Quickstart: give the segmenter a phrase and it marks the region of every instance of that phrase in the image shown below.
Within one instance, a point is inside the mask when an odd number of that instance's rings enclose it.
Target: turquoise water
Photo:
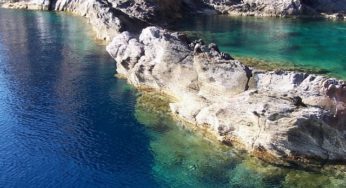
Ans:
[[[243,187],[250,188],[275,187],[344,187],[346,177],[346,166],[333,166],[325,167],[320,171],[308,171],[275,167],[262,162],[242,152],[220,144],[212,138],[206,139],[203,132],[197,133],[181,123],[175,122],[167,115],[168,111],[167,100],[162,96],[148,94],[144,95],[137,92],[123,80],[115,78],[115,63],[105,51],[105,46],[94,41],[92,32],[84,19],[56,13],[7,10],[0,9],[0,187],[43,187],[199,187]]]
[[[288,64],[298,65],[307,68],[316,68],[326,70],[332,75],[346,79],[346,22],[342,21],[328,21],[320,19],[292,19],[241,17],[232,17],[220,15],[222,16],[192,16],[185,19],[176,25],[173,29],[187,32],[190,35],[203,38],[208,42],[214,42],[218,44],[221,50],[231,53],[233,55],[244,57],[250,57],[273,63]]]

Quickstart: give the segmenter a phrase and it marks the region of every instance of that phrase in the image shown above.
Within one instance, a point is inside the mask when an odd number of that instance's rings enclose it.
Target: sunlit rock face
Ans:
[[[172,33],[156,27],[147,27],[138,37],[126,32],[115,37],[111,43],[107,46],[107,50],[116,61],[118,73],[126,77],[130,83],[138,87],[148,87],[168,93],[176,97],[177,101],[170,104],[171,111],[176,115],[199,126],[206,127],[221,140],[232,142],[238,141],[242,143],[247,150],[270,154],[281,159],[313,158],[334,161],[345,160],[346,153],[345,126],[345,87],[344,82],[315,75],[295,72],[277,71],[269,72],[253,69],[245,66],[228,55],[220,52],[215,44],[206,45],[201,41],[189,42],[184,35],[177,33]]]
[[[322,185],[328,187],[342,187],[346,176],[346,170],[343,165],[337,166],[326,166],[317,169],[314,173],[298,170],[294,168],[283,168],[268,164],[248,155],[240,150],[238,150],[219,144],[202,129],[197,128],[192,125],[187,125],[183,122],[174,120],[169,114],[169,103],[173,102],[169,97],[151,90],[140,90],[136,105],[136,111],[135,115],[138,121],[146,127],[151,138],[150,147],[154,157],[154,162],[152,169],[158,182],[164,185],[168,185],[174,187],[184,187],[193,185],[199,187],[317,187]]]
[[[24,9],[35,10],[48,10],[50,2],[49,0],[20,0],[0,0],[0,3],[6,3],[1,7],[8,8]]]

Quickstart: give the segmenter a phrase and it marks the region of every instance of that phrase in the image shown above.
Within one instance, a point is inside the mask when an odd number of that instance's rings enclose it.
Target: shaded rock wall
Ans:
[[[346,0],[301,0],[301,3],[308,7],[310,7],[318,12],[323,12],[330,13],[341,12],[346,13]]]

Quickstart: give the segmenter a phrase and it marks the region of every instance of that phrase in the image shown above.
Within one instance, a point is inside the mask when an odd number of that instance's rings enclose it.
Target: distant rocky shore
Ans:
[[[154,1],[132,0],[124,1],[112,0],[78,0],[62,1],[32,0],[13,3],[5,3],[4,7],[15,8],[68,11],[87,18],[96,32],[98,38],[108,41],[107,50],[115,60],[117,64],[117,72],[128,80],[128,82],[138,87],[147,87],[174,96],[175,100],[170,105],[170,109],[175,116],[183,119],[198,127],[202,127],[209,130],[223,143],[243,148],[263,159],[274,163],[287,164],[303,164],[311,161],[338,162],[346,162],[346,82],[318,75],[291,71],[266,71],[246,66],[226,53],[221,52],[216,44],[205,44],[202,40],[192,41],[183,34],[166,30],[152,25],[164,26],[172,20],[180,18],[185,11],[205,13],[226,12],[230,14],[271,15],[279,16],[294,15],[320,15],[324,12],[329,15],[336,15],[340,20],[346,7],[346,1],[319,0],[315,1],[301,0],[290,1],[284,0],[277,1],[267,0],[258,1],[250,0],[245,1],[205,0],[201,1],[193,0],[172,1],[168,0]]]
[[[97,34],[97,38],[109,41],[118,34],[124,31],[128,31],[132,33],[139,34],[142,29],[148,26],[158,26],[165,27],[191,14],[224,14],[240,16],[272,16],[283,17],[290,16],[294,17],[298,16],[319,17],[340,20],[345,20],[346,12],[346,0],[0,0],[0,6],[6,8],[36,10],[41,10],[64,11],[73,13],[87,18]]]
[[[210,14],[223,14],[249,16],[277,16],[281,17],[292,16],[315,16],[337,19],[344,19],[346,15],[346,0],[83,0],[24,0],[0,0],[0,3],[5,3],[5,8],[15,8],[39,10],[65,10],[77,12],[80,11],[85,12],[86,10],[91,8],[90,5],[96,7],[101,5],[111,9],[120,11],[129,16],[152,23],[159,23],[174,20],[181,17],[185,14],[197,13]]]

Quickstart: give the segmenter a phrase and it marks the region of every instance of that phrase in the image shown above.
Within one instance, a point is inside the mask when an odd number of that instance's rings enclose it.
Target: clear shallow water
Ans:
[[[218,44],[221,50],[226,51],[237,56],[250,57],[270,62],[285,64],[291,63],[309,68],[315,68],[324,69],[330,72],[329,74],[346,79],[346,22],[342,21],[329,21],[318,19],[288,19],[266,18],[240,17],[231,17],[230,16],[206,16],[188,17],[174,27],[175,30],[186,31],[188,34],[202,38],[209,42],[214,42]]]
[[[158,113],[156,107],[161,112],[167,111],[167,103],[160,95],[147,98],[140,95],[122,80],[114,78],[114,62],[105,51],[103,46],[92,41],[92,33],[83,19],[66,15],[46,12],[37,12],[6,10],[0,9],[0,187],[180,187],[343,187],[346,177],[346,170],[339,166],[338,170],[327,168],[321,172],[312,172],[274,167],[263,163],[240,152],[202,138],[203,133],[198,134],[171,119],[164,113]]]

